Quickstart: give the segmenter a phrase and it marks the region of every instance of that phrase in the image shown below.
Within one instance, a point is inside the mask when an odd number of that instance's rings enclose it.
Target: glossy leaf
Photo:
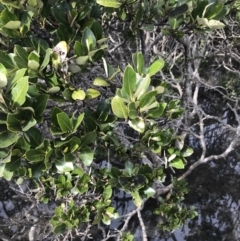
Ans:
[[[19,135],[16,133],[15,133],[8,131],[4,131],[0,133],[0,148],[5,148],[13,144],[18,141]]]
[[[159,103],[158,102],[158,107],[152,109],[148,111],[148,116],[153,118],[157,118],[161,117],[164,112],[165,108],[166,110],[167,103],[163,102]]]
[[[128,175],[131,176],[132,175],[134,166],[132,162],[128,161],[125,163],[125,169]]]
[[[126,93],[127,93],[130,98],[131,99],[132,99],[134,88],[135,90],[136,84],[136,74],[132,67],[131,66],[127,66],[124,72],[123,81],[123,88],[125,92]]]
[[[112,188],[109,184],[106,188],[105,186],[102,196],[103,194],[103,199],[106,200],[110,199],[112,195],[113,191],[112,192]]]
[[[93,83],[93,85],[98,86],[106,87],[110,86],[110,85],[105,79],[101,77],[97,77],[97,79],[96,77]]]
[[[60,112],[62,113],[58,113],[57,116],[57,120],[59,125],[61,129],[64,133],[72,131],[72,125],[71,121],[69,117],[65,112]]]
[[[221,3],[215,3],[211,5],[207,10],[205,15],[204,16],[205,18],[210,19],[215,19],[222,11],[224,7],[225,6]]]
[[[141,108],[151,105],[154,101],[155,103],[156,99],[157,91],[153,90],[155,91],[150,91],[146,93],[140,98],[139,103],[140,108]]]
[[[97,0],[97,2],[100,6],[101,5],[105,7],[118,8],[123,4],[116,0]]]
[[[97,137],[97,133],[94,131],[92,132],[90,132],[84,135],[81,139],[81,146],[86,146],[90,144],[95,142]]]
[[[49,95],[40,95],[34,99],[32,106],[34,110],[36,115],[39,116],[41,116],[43,113],[46,107],[48,99],[49,99]]]
[[[87,47],[88,51],[89,52],[93,50],[96,46],[96,40],[95,36],[91,30],[91,28],[90,30],[87,26],[87,28],[85,28],[82,38],[82,43]]]
[[[42,135],[39,129],[35,128],[32,128],[30,129],[24,133],[24,135],[33,148],[39,146],[42,142],[43,140]]]
[[[5,67],[7,69],[16,69],[16,67],[13,61],[8,54],[4,53],[5,52],[0,51],[0,63],[2,63]]]
[[[136,118],[138,114],[137,109],[135,105],[135,102],[133,102],[129,104],[129,113],[128,114],[129,118],[134,119]]]
[[[79,65],[85,65],[87,62],[89,58],[89,56],[81,56],[76,59],[76,63]]]
[[[84,100],[86,96],[85,92],[82,90],[81,89],[73,91],[71,98],[72,96],[72,99],[77,100]]]
[[[170,17],[176,17],[180,15],[182,15],[188,11],[188,6],[186,3],[182,5],[177,7],[172,10],[171,11],[169,14]]]
[[[152,188],[151,187],[147,188],[144,192],[144,193],[147,197],[148,198],[149,198],[155,195],[156,191]]]
[[[29,162],[39,162],[43,161],[45,156],[43,151],[34,149],[30,149],[32,150],[28,150],[26,153],[26,157]]]
[[[74,167],[72,162],[67,162],[60,160],[56,160],[55,163],[57,170],[62,173],[67,172],[74,170]]]
[[[112,99],[111,104],[112,110],[115,115],[119,118],[122,118],[127,119],[128,115],[128,109],[126,105],[124,104],[123,99],[117,96],[116,96]]]
[[[181,156],[184,157],[188,157],[192,155],[193,153],[193,149],[189,147],[187,147],[183,149],[181,153]]]
[[[96,98],[102,94],[97,90],[90,88],[88,90],[87,88],[86,95],[86,99],[91,99]]]
[[[20,106],[25,102],[26,98],[26,96],[28,88],[28,76],[26,76],[21,78],[17,81],[17,82],[15,86],[12,90],[11,92],[13,107]]]
[[[80,153],[78,155],[84,164],[86,166],[90,166],[93,160],[94,156],[93,150],[90,149],[92,148],[86,147],[82,148],[81,147]]]
[[[150,85],[151,80],[149,74],[148,74],[143,78],[139,76],[138,77],[137,87],[135,93],[134,92],[134,97],[138,99],[139,100],[144,93],[145,95],[145,91],[146,92]]]
[[[78,56],[82,56],[86,54],[84,46],[78,41],[76,41],[74,45],[74,54]]]
[[[71,121],[73,126],[73,130],[75,130],[79,127],[83,120],[85,114],[84,113],[80,114],[77,118],[71,118]]]
[[[143,200],[142,200],[141,196],[140,196],[138,191],[134,191],[136,192],[132,192],[131,195],[132,195],[134,204],[139,208],[141,207],[142,203]]]
[[[143,119],[139,117],[131,120],[129,120],[128,124],[129,122],[129,126],[130,126],[135,130],[140,133],[143,133],[145,130],[145,123]]]
[[[5,28],[10,29],[19,29],[19,28],[21,24],[21,22],[19,21],[9,21],[8,23],[4,25]]]
[[[184,169],[185,166],[184,163],[181,158],[175,158],[175,159],[171,161],[169,165],[172,167],[176,168],[177,169]]]
[[[140,75],[142,74],[144,66],[144,58],[142,53],[136,52],[138,53],[134,53],[132,56],[133,61],[135,68]]]
[[[8,81],[7,78],[7,77],[4,73],[0,72],[0,88],[2,88],[6,86],[7,86]]]
[[[161,70],[164,66],[164,60],[162,59],[158,59],[160,60],[157,60],[153,63],[151,65],[148,70],[148,75],[149,73],[150,77],[154,75]]]

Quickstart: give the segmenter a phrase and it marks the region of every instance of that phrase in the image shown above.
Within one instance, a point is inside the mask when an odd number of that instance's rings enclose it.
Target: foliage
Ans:
[[[111,204],[113,189],[120,189],[130,194],[136,207],[140,208],[147,199],[155,197],[156,191],[153,187],[156,180],[164,184],[167,168],[184,169],[187,164],[187,159],[194,152],[184,142],[171,125],[159,126],[161,120],[172,121],[182,118],[184,110],[181,100],[165,97],[165,91],[169,86],[163,81],[156,85],[152,85],[152,78],[164,68],[165,61],[160,57],[154,59],[149,65],[145,63],[144,56],[140,51],[132,54],[132,65],[125,63],[124,70],[112,67],[105,56],[107,46],[101,19],[103,15],[108,19],[115,15],[122,21],[129,19],[128,30],[134,35],[155,29],[155,19],[166,19],[169,24],[162,29],[163,34],[180,40],[190,32],[207,32],[225,27],[224,18],[230,11],[230,6],[224,2],[220,3],[209,1],[155,1],[151,4],[147,1],[120,1],[114,0],[96,1],[47,1],[43,0],[13,1],[1,1],[0,27],[1,39],[0,63],[0,176],[10,180],[21,178],[33,180],[38,190],[35,198],[46,203],[52,200],[62,200],[62,205],[57,207],[51,221],[55,234],[81,227],[81,223],[90,222],[94,225],[100,222],[110,226],[112,219],[118,218],[118,214]],[[168,217],[168,221],[160,225],[162,229],[174,229],[196,215],[194,211],[182,208],[180,204],[186,191],[185,183],[173,179],[173,192],[161,201],[155,213]],[[120,168],[112,164],[108,168],[98,169],[95,161],[109,151],[117,152],[121,142],[119,135],[114,132],[117,125],[121,123],[134,131],[137,140],[130,147],[125,142],[121,151],[125,153],[127,157]],[[81,84],[76,85],[73,79],[102,61],[106,77],[95,76],[91,87]],[[139,157],[146,152],[156,154],[160,161],[152,165],[144,164]],[[114,88],[115,94],[109,97],[101,93],[101,88]],[[42,132],[40,127],[47,119],[48,129]],[[122,240],[132,240],[132,236],[126,233]],[[87,106],[95,99],[99,103],[93,107]],[[75,109],[79,103],[83,103],[83,109]],[[72,105],[72,109],[63,108],[68,104]],[[121,73],[121,82],[116,84]],[[78,203],[77,199],[86,200]]]

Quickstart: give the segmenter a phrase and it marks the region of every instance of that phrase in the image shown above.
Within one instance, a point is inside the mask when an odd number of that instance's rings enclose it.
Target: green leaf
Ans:
[[[6,67],[4,68],[9,69],[13,70],[17,68],[16,67],[13,61],[10,56],[0,50],[0,63],[1,63]]]
[[[90,88],[88,90],[87,88],[86,95],[86,99],[91,99],[96,98],[102,94],[97,90]]]
[[[33,117],[32,115],[27,121],[27,122],[24,126],[23,124],[22,131],[24,131],[24,132],[28,130],[32,127],[36,125],[37,122]]]
[[[184,163],[181,158],[176,158],[172,160],[169,165],[172,167],[176,168],[177,169],[184,169],[185,166]]]
[[[18,141],[19,136],[18,134],[8,131],[4,131],[0,133],[0,148],[5,148],[13,144]]]
[[[85,92],[83,90],[80,89],[73,91],[72,96],[71,95],[72,99],[77,100],[84,100],[86,96]]]
[[[0,72],[0,88],[2,88],[6,86],[7,86],[8,82],[7,77],[4,73]]]
[[[103,216],[102,221],[105,225],[110,225],[111,223],[111,218],[107,215],[103,213],[102,216]]]
[[[103,195],[103,199],[106,200],[110,199],[112,195],[112,188],[109,184],[108,186],[104,188],[104,190],[102,194]]]
[[[111,104],[112,110],[114,114],[115,115],[119,118],[122,118],[127,119],[128,115],[128,109],[126,105],[124,104],[123,99],[118,96],[116,96],[112,99]]]
[[[205,8],[209,3],[208,1],[204,0],[205,1],[200,1],[197,5],[192,12],[192,15],[194,19],[196,19],[198,15],[199,16],[202,17],[203,12]]]
[[[39,129],[38,129],[34,127],[34,128],[29,129],[28,131],[24,132],[24,135],[33,148],[35,148],[41,144],[43,140],[42,135]]]
[[[151,65],[148,70],[148,75],[149,73],[150,77],[154,75],[161,70],[164,66],[164,60],[162,59],[158,59],[160,60],[157,60],[153,63]]]
[[[28,57],[28,67],[33,70],[38,70],[39,66],[40,66],[39,61],[40,61],[40,57],[38,53],[34,50],[34,51],[31,52]]]
[[[121,3],[116,0],[97,0],[97,2],[100,6],[101,5],[105,7],[118,8],[123,4]]]
[[[140,196],[138,191],[134,191],[136,192],[131,192],[131,194],[133,198],[133,203],[139,208],[140,208],[142,204],[142,200],[141,196]]]
[[[3,176],[7,181],[11,181],[11,180],[13,176],[14,172],[13,172],[6,170],[6,167],[5,170],[3,172]]]
[[[156,99],[157,91],[153,90],[155,91],[150,91],[146,93],[140,98],[139,103],[140,108],[143,108],[150,105],[154,102],[156,101]]]
[[[74,167],[72,162],[66,162],[62,160],[56,160],[55,163],[57,170],[62,173],[72,171],[74,170]]]
[[[44,60],[43,61],[40,67],[40,71],[41,71],[45,68],[46,68],[50,61],[50,57],[52,52],[52,49],[48,48],[45,52]]]
[[[165,109],[166,109],[167,103],[163,102],[159,103],[158,102],[158,107],[155,108],[148,111],[148,116],[153,118],[157,118],[161,117]]]
[[[53,231],[54,231],[55,234],[61,234],[65,232],[67,228],[66,224],[64,223],[60,223],[59,221],[59,225],[55,226]]]
[[[11,12],[6,8],[1,12],[1,13],[0,17],[2,22],[5,24],[6,24],[10,21],[17,21],[19,20],[17,16],[13,13]]]
[[[103,37],[102,36],[103,33],[101,24],[97,21],[94,21],[94,22],[91,27],[91,29],[93,33],[97,40],[99,40]]]
[[[40,178],[44,170],[45,172],[46,168],[46,167],[44,162],[39,162],[32,164],[31,171],[32,169],[32,177],[35,178]]]
[[[21,22],[19,21],[9,21],[8,23],[4,25],[5,28],[10,29],[19,29],[19,28],[21,24]]]
[[[52,7],[51,11],[52,11],[53,16],[56,18],[57,22],[62,24],[66,26],[68,26],[69,25],[67,17],[66,11],[61,4],[57,4],[56,6]]]
[[[12,90],[11,92],[12,102],[13,107],[19,106],[23,105],[26,99],[26,96],[28,88],[28,76],[27,76],[20,78],[17,82],[15,86]]]
[[[144,193],[147,197],[148,198],[149,198],[155,195],[156,191],[152,188],[151,187],[147,188],[144,192]]]
[[[132,120],[130,120],[128,121],[129,125],[130,126],[135,130],[139,132],[139,133],[143,133],[145,130],[145,123],[143,119],[139,117],[137,118],[136,118]]]
[[[211,5],[207,10],[205,15],[204,16],[205,18],[209,19],[213,19],[217,20],[215,18],[221,13],[224,7],[225,6],[221,3],[215,3]]]
[[[136,105],[135,107],[135,102],[133,102],[129,104],[129,113],[128,114],[129,118],[133,119],[137,118],[138,113],[137,110]]]
[[[186,3],[182,5],[177,7],[170,11],[169,16],[172,17],[177,17],[181,15],[182,15],[188,11],[188,3],[187,5]]]
[[[89,147],[85,146],[84,148],[81,148],[80,153],[78,155],[84,164],[86,166],[90,166],[92,163],[94,156],[93,150]]]
[[[27,64],[28,62],[28,54],[26,50],[22,47],[18,45],[15,45],[14,50],[14,54],[18,56],[26,67]]]
[[[39,95],[39,96],[35,98],[32,104],[32,108],[34,109],[36,117],[37,116],[41,116],[43,113],[46,107],[48,99],[49,99],[49,95]]]
[[[144,58],[142,54],[143,53],[136,52],[138,53],[134,53],[132,56],[132,58],[135,68],[140,75],[142,74],[144,66]]]
[[[92,132],[90,132],[84,135],[81,139],[81,146],[86,146],[95,142],[97,137],[97,133],[94,131]]]
[[[186,147],[182,150],[181,155],[183,157],[188,157],[192,155],[193,153],[193,149],[189,147]]]
[[[85,65],[87,62],[89,58],[89,56],[81,56],[76,59],[76,63],[79,65]]]
[[[110,86],[110,85],[105,79],[101,77],[97,77],[97,79],[96,77],[93,83],[93,85],[98,86],[106,87]]]
[[[37,0],[28,0],[28,4],[33,7],[36,7],[37,5]]]
[[[8,92],[12,89],[19,79],[21,79],[25,74],[27,69],[25,68],[17,70],[14,74],[8,81],[7,92]]]
[[[82,56],[86,55],[86,52],[84,46],[78,41],[76,41],[74,45],[74,54],[78,56]]]
[[[85,114],[83,113],[81,114],[75,119],[76,118],[71,118],[72,123],[74,132],[79,126],[81,124]]]
[[[47,93],[52,94],[54,94],[60,91],[60,87],[59,86],[55,86],[50,88],[49,88],[47,92]]]
[[[93,50],[96,46],[96,39],[92,31],[87,27],[87,29],[86,27],[83,33],[82,39],[82,43],[87,47],[88,51],[89,52]]]
[[[141,76],[138,76],[137,86],[136,90],[134,94],[134,97],[138,99],[139,100],[142,95],[146,92],[150,85],[151,79],[149,75],[148,73],[143,79]]]
[[[71,132],[73,128],[72,125],[71,121],[69,117],[65,112],[60,112],[62,113],[58,113],[57,116],[57,120],[60,127],[62,131],[62,132],[66,133],[67,132]]]
[[[21,167],[21,158],[20,158],[17,156],[12,156],[11,161],[8,163],[6,163],[5,167],[7,171],[12,172],[16,171],[17,169]]]
[[[130,100],[132,99],[134,88],[135,90],[136,84],[136,74],[132,67],[131,66],[127,66],[124,72],[123,81],[123,88],[126,93],[127,93],[130,98]]]
[[[125,169],[129,176],[132,176],[133,171],[134,167],[133,163],[129,161],[128,160],[125,164]]]
[[[200,28],[210,27],[208,28],[213,29],[221,29],[225,27],[225,24],[224,24],[217,20],[209,20],[206,18],[201,18],[197,17],[197,21]]]
[[[43,151],[35,149],[30,149],[32,150],[28,150],[25,155],[26,155],[26,157],[28,161],[33,163],[34,162],[40,162],[44,160],[45,155]]]

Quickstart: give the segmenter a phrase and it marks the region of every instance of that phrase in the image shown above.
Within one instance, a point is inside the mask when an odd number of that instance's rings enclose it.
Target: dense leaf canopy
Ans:
[[[54,213],[50,218],[51,234],[64,235],[66,241],[72,234],[90,238],[92,228],[111,224],[112,220],[120,218],[118,211],[113,204],[114,193],[118,190],[130,195],[136,208],[133,212],[128,213],[123,227],[107,235],[103,234],[102,241],[114,237],[118,240],[133,240],[133,235],[126,232],[129,220],[134,214],[138,215],[142,231],[142,240],[147,240],[145,225],[140,211],[144,208],[146,201],[155,198],[158,204],[153,212],[161,217],[159,228],[163,230],[173,230],[197,215],[193,209],[185,207],[182,202],[187,191],[185,177],[200,164],[215,159],[224,158],[238,144],[240,127],[238,112],[240,46],[239,43],[240,1],[156,0],[149,1],[139,0],[88,0],[68,1],[32,0],[20,1],[0,0],[0,7],[0,161],[0,176],[17,185],[31,183],[28,193],[22,193],[31,197],[34,203],[50,203],[54,201],[57,205]],[[226,139],[221,155],[210,155],[207,148],[208,134],[205,127],[209,121],[216,121],[231,133]],[[221,112],[211,112],[202,106],[200,92],[212,102],[220,98],[227,113],[231,113],[235,119],[235,125],[223,122]],[[198,144],[201,150],[198,160],[189,161]],[[227,73],[225,77],[216,78],[217,74]],[[101,166],[103,159],[107,164],[106,168]]]

